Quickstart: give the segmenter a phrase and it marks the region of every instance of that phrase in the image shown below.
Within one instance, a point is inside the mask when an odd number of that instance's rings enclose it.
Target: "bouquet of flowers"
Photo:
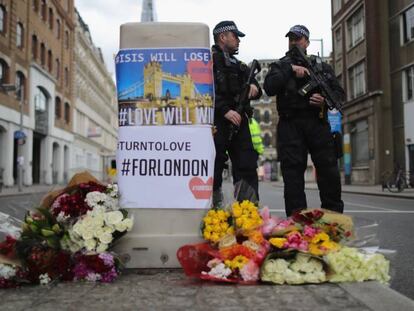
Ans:
[[[68,186],[64,189],[50,193],[42,200],[40,207],[33,211],[28,212],[19,230],[3,221],[0,230],[8,234],[5,241],[0,246],[0,287],[12,287],[26,282],[45,284],[58,279],[66,281],[79,280],[110,282],[114,280],[119,272],[120,262],[116,255],[109,252],[115,241],[132,229],[133,219],[128,217],[127,211],[118,207],[118,193],[116,185],[103,185],[86,172],[74,176]]]
[[[312,209],[298,212],[287,219],[276,224],[270,231],[268,239],[272,247],[261,269],[261,280],[281,284],[296,284],[330,282],[376,280],[386,283],[389,279],[389,262],[380,254],[367,255],[357,248],[346,247],[345,245],[354,238],[352,219],[348,216],[321,209]]]
[[[269,243],[264,237],[261,230],[264,221],[256,205],[248,200],[240,202],[235,202],[230,206],[223,208],[213,208],[208,211],[202,222],[201,229],[204,238],[207,242],[202,244],[194,245],[186,245],[178,250],[177,256],[187,275],[194,276],[203,279],[218,281],[244,283],[253,283],[259,280],[260,266],[266,256],[269,247]]]
[[[364,254],[362,250],[344,246],[354,238],[353,222],[351,217],[321,209],[309,209],[298,212],[285,220],[270,216],[269,209],[265,207],[260,211],[252,201],[244,200],[222,208],[213,208],[208,211],[202,221],[201,230],[205,243],[182,246],[177,253],[177,257],[185,272],[189,276],[211,281],[251,284],[260,281],[282,284],[296,284],[374,280],[386,283],[389,279],[389,262],[380,254]]]

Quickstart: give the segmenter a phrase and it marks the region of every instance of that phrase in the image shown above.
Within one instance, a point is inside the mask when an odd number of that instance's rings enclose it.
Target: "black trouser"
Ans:
[[[277,139],[278,137],[278,157],[281,163],[281,167],[284,184],[284,192],[286,213],[289,217],[294,211],[307,208],[306,197],[304,190],[304,173],[307,167],[307,158],[309,152],[316,169],[316,177],[320,195],[321,207],[327,209],[342,213],[344,204],[341,198],[341,185],[337,159],[334,142],[328,122],[320,119],[316,115],[312,115],[287,118],[281,118],[278,124]]]
[[[258,155],[253,146],[249,129],[247,116],[243,116],[241,125],[237,133],[233,136],[233,140],[229,141],[230,129],[230,122],[222,118],[216,118],[215,123],[217,131],[214,135],[214,140],[216,152],[214,171],[214,181],[213,190],[217,190],[221,188],[222,184],[222,173],[229,156],[232,163],[233,183],[235,184],[242,180],[252,187],[255,193],[257,201],[259,199],[258,190],[258,186],[257,165]],[[241,188],[241,193],[236,198],[240,200],[245,199],[252,199],[248,192],[246,192],[245,185]]]

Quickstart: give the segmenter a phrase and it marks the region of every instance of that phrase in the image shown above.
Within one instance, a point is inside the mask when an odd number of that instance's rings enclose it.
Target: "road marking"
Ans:
[[[380,210],[376,211],[370,210],[346,210],[345,213],[377,213],[394,214],[414,214],[414,211],[409,211],[391,210]],[[268,211],[277,213],[279,212],[283,212],[284,214],[285,210],[283,209],[271,209]]]
[[[360,207],[367,208],[377,209],[385,211],[395,211],[392,209],[383,208],[379,207],[370,205],[361,204],[357,203],[353,203],[344,201],[345,208],[346,206],[347,205]]]

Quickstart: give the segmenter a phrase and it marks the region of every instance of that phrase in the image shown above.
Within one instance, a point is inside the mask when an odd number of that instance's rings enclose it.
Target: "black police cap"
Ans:
[[[296,25],[292,27],[291,27],[289,31],[286,35],[286,37],[287,37],[293,34],[294,35],[300,38],[301,37],[305,36],[308,40],[309,39],[310,33],[308,29],[308,28],[303,25]]]
[[[213,35],[217,35],[221,33],[228,32],[230,31],[234,33],[239,37],[244,37],[245,35],[245,34],[238,30],[237,26],[236,25],[233,21],[222,21],[215,26],[213,30]]]

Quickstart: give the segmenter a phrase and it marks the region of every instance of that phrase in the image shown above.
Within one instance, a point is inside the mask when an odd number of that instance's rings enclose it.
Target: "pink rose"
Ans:
[[[252,260],[251,260],[241,268],[240,273],[241,276],[244,281],[257,281],[259,278],[259,266]]]
[[[270,217],[270,212],[268,207],[266,205],[260,212],[260,214],[263,220],[263,225],[262,223],[261,231],[264,236],[268,236],[273,230],[276,226],[277,224],[281,222],[279,218],[271,216]]]

